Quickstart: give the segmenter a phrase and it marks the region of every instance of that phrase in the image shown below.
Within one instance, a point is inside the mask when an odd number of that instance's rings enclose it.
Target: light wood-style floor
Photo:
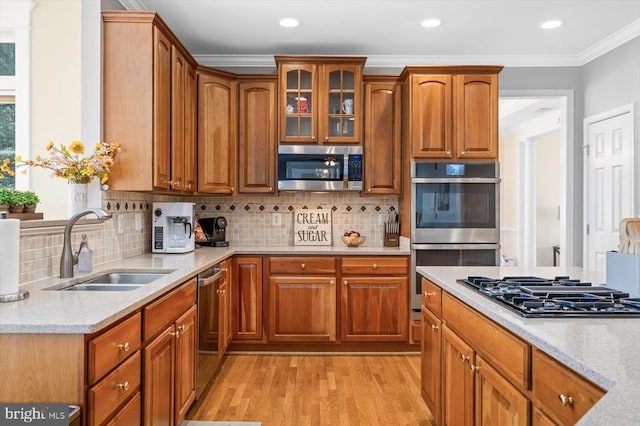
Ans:
[[[194,406],[187,417],[193,420],[261,421],[263,426],[280,425],[360,425],[364,426],[385,425],[430,425],[432,418],[420,394],[420,355],[310,355],[234,354],[228,355],[213,385]]]

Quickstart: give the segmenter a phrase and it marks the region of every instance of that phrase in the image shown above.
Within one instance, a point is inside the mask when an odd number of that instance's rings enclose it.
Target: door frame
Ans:
[[[575,187],[575,156],[574,149],[575,145],[574,138],[575,129],[574,118],[574,90],[566,89],[533,89],[531,90],[499,90],[499,98],[559,98],[563,104],[560,113],[560,128],[561,162],[565,166],[561,172],[560,193],[560,221],[564,230],[560,244],[562,252],[558,266],[565,267],[574,265],[574,252],[575,248],[574,233],[574,226],[567,218],[574,218],[575,204],[573,196]],[[523,225],[518,222],[518,229]]]
[[[637,170],[639,163],[638,157],[640,153],[640,149],[636,149],[636,129],[638,121],[636,115],[635,101],[631,103],[624,105],[587,117],[583,118],[583,142],[581,146],[583,149],[583,226],[582,232],[583,244],[583,266],[588,265],[588,240],[586,232],[586,225],[588,221],[588,203],[589,199],[588,176],[588,160],[587,151],[589,139],[588,129],[590,125],[602,121],[628,113],[630,113],[633,121],[631,128],[631,148],[632,154],[631,177],[631,194],[632,198],[631,203],[632,216],[640,217],[638,209],[638,188],[635,184],[638,174]]]

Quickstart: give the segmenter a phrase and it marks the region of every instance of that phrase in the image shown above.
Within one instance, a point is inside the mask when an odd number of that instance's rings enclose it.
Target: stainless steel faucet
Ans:
[[[67,222],[64,232],[64,238],[63,249],[60,264],[60,278],[68,278],[73,277],[73,267],[78,261],[77,255],[72,254],[71,241],[71,232],[74,225],[80,218],[89,214],[95,214],[99,220],[104,221],[112,218],[111,214],[99,208],[90,208],[73,215]]]

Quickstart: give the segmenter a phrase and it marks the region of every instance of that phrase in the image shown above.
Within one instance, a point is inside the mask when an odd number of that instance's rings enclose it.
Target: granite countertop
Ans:
[[[604,282],[604,275],[574,267],[562,268],[540,267],[533,268],[494,267],[416,267],[417,271],[449,293],[531,344],[537,347],[606,390],[604,397],[579,421],[580,425],[640,425],[640,369],[637,364],[640,351],[640,318],[523,318],[455,280],[477,275],[498,278],[511,275],[534,275],[544,277],[567,275],[600,285]]]
[[[341,246],[231,246],[229,247],[199,247],[192,252],[183,254],[159,254],[151,253],[124,259],[101,265],[91,274],[78,274],[73,279],[56,277],[24,284],[20,286],[20,290],[29,290],[30,298],[16,302],[0,303],[0,333],[30,333],[85,334],[94,333],[122,318],[204,270],[235,254],[277,255],[410,255],[410,249],[406,246],[395,248],[362,246],[357,248]],[[115,270],[173,271],[165,276],[138,289],[127,291],[103,292],[64,291],[46,290],[52,287],[62,287],[98,274]]]

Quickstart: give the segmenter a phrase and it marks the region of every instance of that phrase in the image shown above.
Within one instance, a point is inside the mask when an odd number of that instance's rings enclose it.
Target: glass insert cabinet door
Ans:
[[[282,120],[283,128],[281,134],[281,139],[285,141],[294,142],[315,142],[317,137],[316,124],[316,115],[317,101],[316,97],[317,89],[317,74],[315,65],[309,64],[303,64],[293,65],[283,64],[281,75],[284,79],[284,91],[283,96],[285,100],[283,113],[285,118]]]
[[[362,89],[362,66],[355,64],[325,64],[324,68],[322,90],[323,88],[323,98],[322,111],[319,119],[324,143],[358,143],[362,142],[360,137],[361,133]]]

